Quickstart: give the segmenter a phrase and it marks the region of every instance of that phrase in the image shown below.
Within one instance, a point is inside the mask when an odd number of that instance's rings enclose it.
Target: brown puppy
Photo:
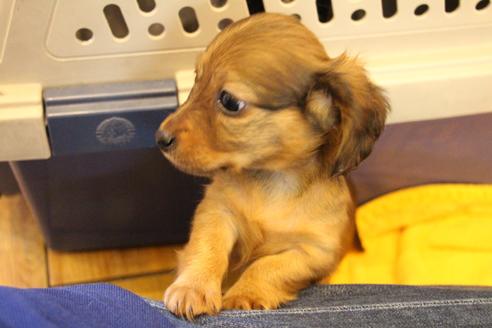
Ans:
[[[212,314],[222,309],[272,309],[295,298],[298,291],[333,271],[354,235],[353,204],[343,175],[368,156],[375,141],[382,131],[389,106],[380,89],[369,81],[363,68],[344,55],[331,60],[316,37],[295,18],[277,14],[259,14],[232,24],[217,36],[198,60],[195,84],[187,101],[163,122],[157,134],[157,140],[166,157],[180,169],[188,173],[210,177],[213,182],[206,187],[205,197],[196,210],[189,242],[179,256],[179,266],[176,280],[166,291],[164,301],[168,309],[178,315],[190,318],[203,313]]]

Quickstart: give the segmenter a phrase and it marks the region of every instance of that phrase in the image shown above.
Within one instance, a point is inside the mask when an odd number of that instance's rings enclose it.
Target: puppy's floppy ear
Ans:
[[[388,102],[384,96],[383,91],[369,80],[363,67],[354,60],[344,55],[328,61],[326,65],[315,76],[314,83],[308,93],[305,105],[305,109],[309,120],[325,134],[325,143],[322,148],[323,153],[331,168],[333,175],[341,175],[346,173],[355,167],[370,154],[373,144],[382,132],[389,107]]]

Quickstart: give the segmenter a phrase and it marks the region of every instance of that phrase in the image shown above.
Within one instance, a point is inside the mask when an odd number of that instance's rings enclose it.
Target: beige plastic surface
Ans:
[[[37,82],[47,86],[121,80],[131,80],[173,77],[177,71],[191,69],[197,55],[219,31],[218,24],[223,18],[235,20],[248,15],[246,0],[228,0],[223,7],[218,8],[211,6],[211,0],[155,0],[156,6],[150,13],[139,9],[137,0],[86,0],[82,1],[64,0],[16,0],[3,60],[0,66],[0,83],[28,83]],[[334,56],[346,50],[361,57],[369,64],[384,71],[393,70],[395,65],[399,66],[406,65],[412,69],[416,66],[427,67],[438,65],[470,62],[484,59],[475,57],[459,58],[460,52],[466,50],[489,60],[492,55],[492,4],[481,11],[474,9],[479,0],[461,0],[459,8],[451,14],[444,11],[444,0],[399,0],[397,14],[390,18],[383,18],[380,0],[332,0],[334,16],[329,23],[318,22],[314,0],[296,0],[292,1],[264,0],[266,10],[300,15],[303,22],[321,38],[330,54]],[[119,5],[129,31],[128,37],[120,39],[113,36],[102,10],[109,4]],[[199,25],[198,31],[191,33],[185,32],[179,20],[179,13],[185,6],[195,9]],[[93,39],[83,42],[78,40],[75,33],[82,28],[92,29]],[[151,36],[147,29],[154,23],[163,24],[165,31],[160,37]],[[414,9],[422,3],[428,4],[430,10],[421,16],[415,16]],[[365,9],[366,16],[358,21],[352,21],[351,16],[356,9]],[[1,0],[0,18],[5,16],[10,0]]]
[[[198,0],[192,1],[173,0],[159,1],[159,5],[149,13],[141,11],[136,0],[88,1],[58,0],[54,10],[47,37],[47,49],[54,57],[66,59],[79,59],[87,57],[128,54],[129,53],[149,52],[172,53],[195,50],[204,46],[220,31],[218,25],[221,19],[226,18],[238,20],[248,15],[248,10],[245,1],[231,0],[229,5],[220,10],[214,8],[209,1]],[[107,20],[102,13],[106,3],[116,4],[121,8],[129,29],[128,37],[118,38],[110,33]],[[178,13],[182,7],[192,7],[199,18],[206,18],[206,24],[202,23],[198,30],[194,33],[186,33],[183,28]],[[91,28],[95,36],[84,45],[76,38],[74,33],[81,27]],[[164,25],[164,32],[158,36],[152,36],[148,30],[152,23],[158,23]],[[92,18],[88,22],[87,17]]]
[[[178,91],[178,100],[179,104],[183,104],[187,99],[192,88],[194,84],[195,75],[194,70],[185,70],[183,71],[178,71],[175,76],[175,79]]]
[[[41,95],[42,94],[41,85],[37,84],[27,84],[25,85],[4,85],[0,86],[0,161],[6,161],[36,159],[47,158],[51,155],[44,123],[43,110]]]
[[[219,31],[219,26],[229,20],[234,21],[248,15],[246,0],[212,1],[226,5],[214,7],[211,0],[155,0],[155,8],[149,11],[141,10],[139,2],[148,4],[153,0],[22,0],[0,0],[0,50],[3,44],[3,58],[0,53],[0,84],[25,83],[40,83],[43,87],[98,82],[172,78],[179,72],[192,70],[196,57]],[[365,62],[374,80],[387,88],[393,105],[390,122],[399,122],[477,113],[492,111],[492,97],[488,97],[492,79],[492,3],[480,11],[475,7],[484,0],[461,0],[458,8],[450,14],[444,11],[445,0],[397,0],[397,13],[391,18],[383,18],[381,0],[332,0],[334,17],[328,23],[319,22],[314,0],[264,0],[265,10],[299,15],[302,21],[319,36],[332,57],[345,51],[358,56]],[[105,8],[111,4],[119,7],[125,23],[115,27],[126,36],[115,36],[105,15]],[[184,30],[190,24],[190,16],[185,17],[186,27],[181,22],[180,14],[186,6],[195,12],[199,27],[191,34]],[[186,95],[190,74],[186,72],[187,78],[178,77],[181,101]],[[416,15],[415,10],[424,3],[429,9],[422,15]],[[365,14],[361,20],[353,20],[353,14],[362,9]],[[90,30],[91,34],[77,34],[82,29]],[[158,23],[165,30],[158,36],[159,27]],[[87,41],[78,40],[82,35]]]
[[[11,22],[11,18],[13,13],[14,5],[15,0],[1,0],[0,3],[0,62],[1,64],[4,52],[9,28]]]

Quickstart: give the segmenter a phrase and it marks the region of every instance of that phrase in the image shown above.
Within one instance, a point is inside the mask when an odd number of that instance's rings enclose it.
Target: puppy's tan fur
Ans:
[[[298,291],[332,272],[352,239],[354,232],[353,214],[354,208],[344,176],[370,153],[373,144],[382,130],[389,107],[379,88],[372,84],[360,64],[344,55],[331,60],[316,37],[294,18],[276,14],[259,14],[233,24],[220,33],[198,60],[195,84],[187,101],[161,124],[160,130],[176,137],[176,146],[164,155],[184,172],[210,177],[213,181],[206,188],[205,197],[196,210],[189,242],[179,256],[179,266],[176,281],[165,291],[164,302],[171,312],[189,318],[203,313],[212,314],[222,309],[272,309],[296,297]],[[237,98],[247,102],[245,109],[233,116],[224,114],[216,98],[225,89]]]

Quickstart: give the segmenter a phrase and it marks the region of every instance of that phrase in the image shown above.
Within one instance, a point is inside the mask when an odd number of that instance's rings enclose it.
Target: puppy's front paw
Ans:
[[[279,304],[270,300],[264,299],[260,297],[253,295],[246,295],[248,294],[243,295],[239,294],[240,295],[230,295],[225,297],[223,303],[223,309],[237,309],[241,310],[262,309],[272,309],[277,308]]]
[[[164,303],[168,310],[181,317],[185,317],[189,320],[198,315],[203,314],[207,314],[211,315],[215,314],[220,310],[221,306],[222,297],[220,288],[217,288],[205,285],[199,285],[196,283],[191,283],[175,282],[167,289],[164,295]]]
[[[225,294],[223,301],[223,309],[238,309],[242,310],[261,309],[263,310],[268,309],[275,309],[284,303],[294,299],[296,297],[290,294],[271,290],[265,290],[250,288],[245,289],[235,288],[233,287]]]

